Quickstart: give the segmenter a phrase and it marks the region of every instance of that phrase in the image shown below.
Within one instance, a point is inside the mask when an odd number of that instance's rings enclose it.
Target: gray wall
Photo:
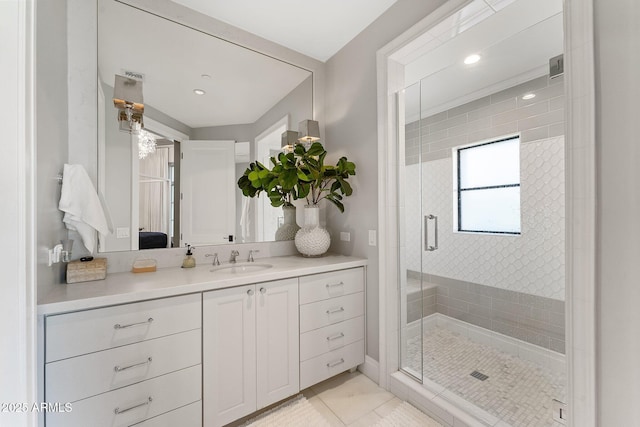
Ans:
[[[351,181],[355,190],[353,196],[345,200],[345,210],[344,215],[329,205],[327,221],[332,239],[331,251],[368,258],[367,283],[367,354],[377,360],[379,356],[378,321],[378,247],[368,246],[368,230],[377,230],[377,181],[378,177],[377,150],[377,92],[376,51],[382,47],[444,3],[440,0],[399,0],[381,16],[329,60],[326,64],[326,101],[325,109],[326,119],[324,140],[333,161],[344,155],[356,163],[356,176]],[[351,231],[351,241],[342,243],[339,239],[340,231]]]
[[[290,124],[291,130],[298,130],[298,125],[300,121],[313,118],[312,112],[313,108],[312,99],[313,101],[312,76],[310,76],[294,89],[272,108],[261,117],[254,123],[254,137],[263,132],[287,114],[289,114]],[[251,152],[253,156],[255,147],[251,146]]]
[[[196,140],[225,140],[246,141],[251,141],[254,135],[253,130],[253,124],[238,124],[236,125],[231,125],[208,127],[198,128],[194,128],[191,134],[191,139]]]
[[[37,5],[36,22],[36,133],[37,137],[36,148],[37,174],[36,214],[37,228],[37,273],[38,293],[46,294],[57,284],[64,281],[64,264],[55,264],[51,267],[47,267],[48,257],[48,250],[65,238],[67,233],[62,221],[62,213],[58,209],[61,187],[55,177],[62,172],[64,163],[68,162],[67,93],[67,46],[66,42],[67,22],[67,10],[65,2],[40,1]]]
[[[598,209],[597,238],[598,255],[597,270],[598,294],[597,345],[598,389],[599,401],[598,406],[599,426],[623,426],[640,425],[640,365],[638,359],[640,352],[639,326],[640,322],[640,216],[640,142],[638,135],[638,122],[640,118],[640,82],[638,78],[640,67],[640,5],[637,0],[594,0],[595,14],[596,117]]]

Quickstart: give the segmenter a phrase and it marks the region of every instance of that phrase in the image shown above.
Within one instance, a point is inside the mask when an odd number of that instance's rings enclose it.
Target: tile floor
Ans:
[[[422,342],[418,336],[407,341],[408,366],[419,366],[424,359],[424,376],[449,391],[476,405],[501,420],[511,425],[521,427],[561,427],[560,423],[553,421],[552,406],[552,399],[566,400],[566,379],[564,375],[557,375],[543,367],[471,340],[456,333],[440,327],[424,329],[424,344],[421,351]],[[482,382],[469,374],[476,370],[489,376]]]
[[[301,392],[316,410],[322,414],[332,427],[352,426],[357,427],[371,426],[383,417],[392,412],[402,401],[390,393],[381,388],[367,377],[359,372],[352,373],[346,372],[309,388]],[[247,419],[242,419],[228,425],[227,427],[234,427],[242,425]],[[257,414],[252,414],[249,418],[253,418]]]

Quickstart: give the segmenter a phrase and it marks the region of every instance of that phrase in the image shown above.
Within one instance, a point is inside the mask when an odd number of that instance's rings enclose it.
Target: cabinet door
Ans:
[[[257,404],[259,409],[295,394],[299,391],[299,344],[298,311],[298,284],[297,279],[287,279],[256,285],[257,307],[256,313],[257,321]]]
[[[221,426],[256,411],[256,350],[255,285],[233,288],[203,293],[203,348],[204,426]]]

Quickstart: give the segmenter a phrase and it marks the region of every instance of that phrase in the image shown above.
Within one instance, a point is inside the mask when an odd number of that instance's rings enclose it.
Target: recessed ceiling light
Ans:
[[[203,74],[202,73],[201,78],[206,79],[211,79],[211,75],[207,74]]]
[[[478,62],[481,58],[481,56],[477,54],[473,54],[468,56],[464,59],[464,63],[467,65],[470,65]]]
[[[194,89],[193,92],[197,95],[204,95],[206,92],[204,90],[200,89]]]
[[[532,93],[528,93],[522,96],[523,101],[524,100],[528,100],[532,99],[536,97],[536,94]]]

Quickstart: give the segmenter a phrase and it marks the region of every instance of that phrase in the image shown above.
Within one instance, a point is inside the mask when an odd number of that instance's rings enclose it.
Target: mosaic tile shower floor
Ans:
[[[558,427],[563,425],[553,420],[551,403],[553,398],[566,402],[566,379],[564,375],[558,376],[545,368],[485,345],[473,341],[452,331],[439,327],[424,329],[424,376],[514,427]],[[407,340],[408,367],[420,366],[420,340],[418,336]],[[471,376],[472,371],[478,371],[489,377],[483,382]]]

